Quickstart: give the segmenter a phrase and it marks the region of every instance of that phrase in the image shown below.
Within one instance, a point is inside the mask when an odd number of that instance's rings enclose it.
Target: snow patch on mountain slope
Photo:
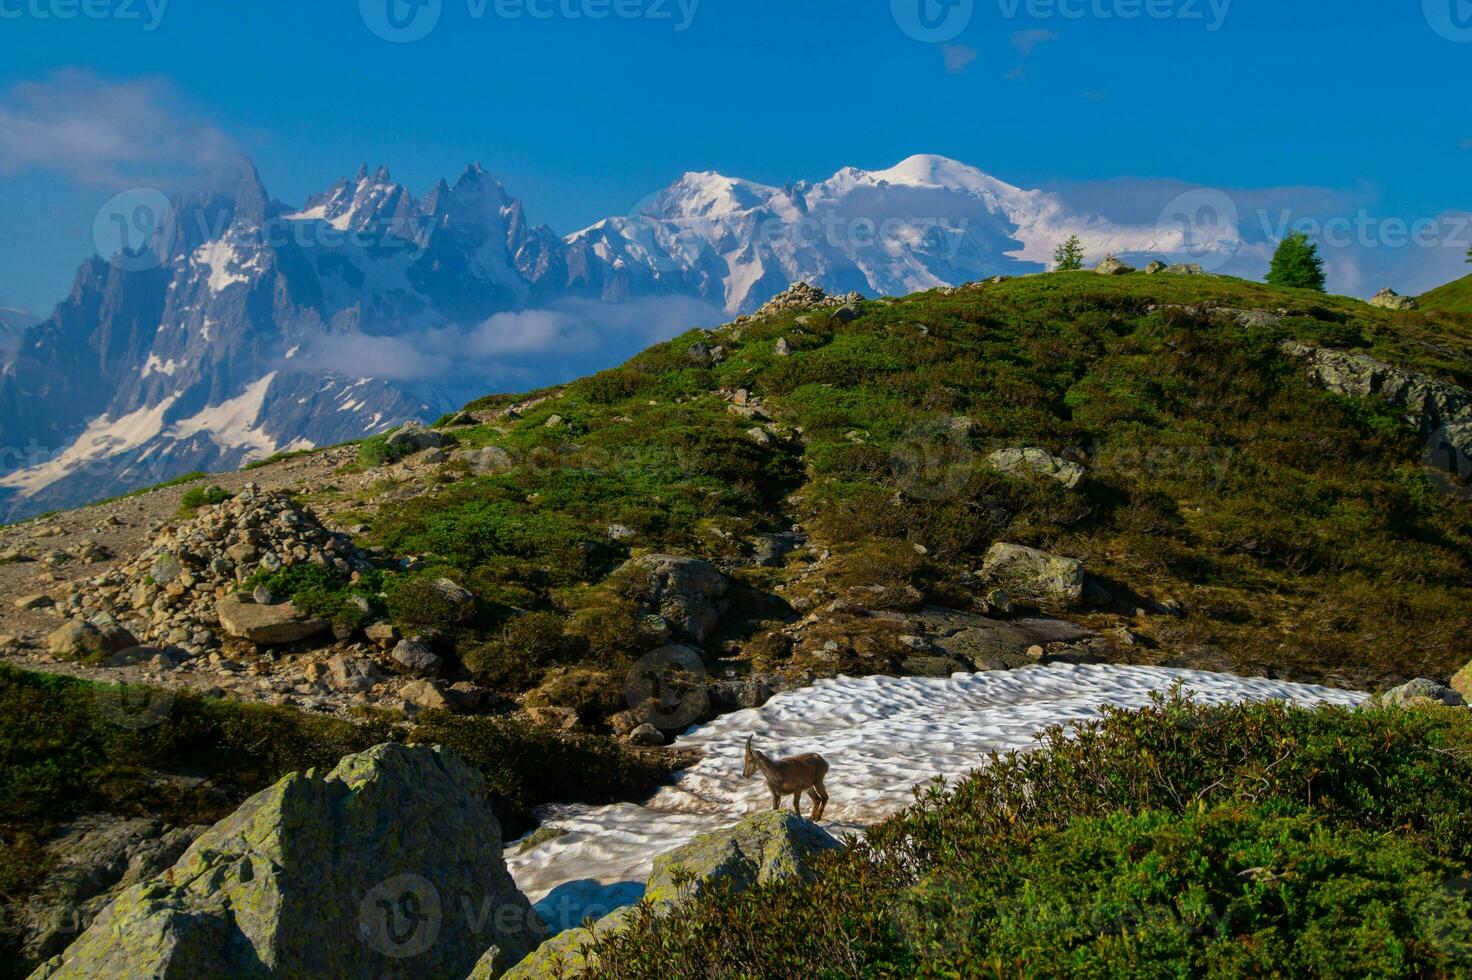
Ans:
[[[105,414],[93,419],[78,438],[52,459],[38,462],[25,469],[18,470],[0,478],[0,486],[15,489],[23,496],[31,496],[82,468],[114,456],[136,449],[160,435],[166,414],[177,399],[177,395],[171,395],[155,405],[144,407],[114,420]]]
[[[643,804],[549,806],[538,811],[543,823],[569,832],[522,855],[507,847],[507,862],[518,885],[556,930],[578,925],[588,913],[598,914],[638,900],[655,857],[702,833],[728,826],[746,814],[770,808],[770,796],[761,778],[741,779],[744,739],[754,734],[757,746],[780,758],[814,750],[829,760],[827,827],[836,833],[856,832],[913,803],[911,788],[938,776],[954,782],[985,763],[988,753],[1032,748],[1034,734],[1048,726],[1099,719],[1105,706],[1142,707],[1179,681],[1205,704],[1278,699],[1300,704],[1357,705],[1368,696],[1359,692],[1206,672],[1143,667],[1054,665],[954,676],[948,679],[875,677],[823,680],[808,688],[775,697],[762,708],[732,713],[688,732],[674,744],[703,750],[704,758]]]
[[[173,423],[166,434],[168,438],[181,441],[197,435],[205,435],[217,446],[226,451],[245,450],[244,462],[264,458],[278,451],[277,441],[264,430],[262,414],[267,395],[277,372],[271,372],[246,387],[240,395],[209,407],[189,418]]]
[[[231,285],[239,283],[248,283],[251,277],[243,273],[248,268],[253,268],[259,257],[252,257],[250,266],[242,266],[235,246],[226,239],[219,239],[200,246],[193,254],[193,260],[196,265],[206,267],[210,270],[208,281],[211,292],[220,293]]]

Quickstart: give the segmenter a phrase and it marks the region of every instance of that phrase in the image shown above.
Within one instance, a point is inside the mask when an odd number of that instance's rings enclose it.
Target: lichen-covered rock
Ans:
[[[1472,697],[1472,662],[1470,662],[1450,678],[1449,686],[1466,700]]]
[[[989,466],[1003,473],[1030,473],[1051,479],[1070,489],[1075,488],[1085,475],[1084,466],[1052,455],[1044,450],[1036,448],[1006,448],[994,451],[988,457]]]
[[[188,846],[206,827],[169,827],[151,817],[122,820],[110,814],[92,814],[74,820],[46,845],[46,871],[44,880],[19,912],[19,937],[26,960],[34,961],[55,955],[123,889],[153,877],[174,863]]]
[[[729,828],[697,836],[691,842],[657,857],[644,894],[657,916],[669,915],[683,902],[697,897],[716,882],[726,882],[733,891],[742,891],[760,883],[795,880],[814,881],[813,859],[822,852],[839,848],[841,844],[818,825],[784,809],[751,815]],[[532,954],[505,974],[506,980],[540,980],[546,978],[578,976],[588,966],[582,950],[597,937],[620,931],[633,919],[634,908],[621,908],[596,921],[591,928],[570,929],[547,941]]]
[[[633,559],[623,567],[624,574],[630,577],[635,595],[676,630],[700,643],[712,634],[727,606],[724,598],[730,586],[729,578],[713,564],[699,559],[656,554]]]
[[[1085,578],[1083,563],[1075,559],[1058,556],[1020,545],[998,542],[988,550],[979,576],[990,585],[1005,589],[1011,598],[1042,605],[1069,608],[1079,605],[1083,597]]]
[[[325,632],[331,626],[326,620],[308,615],[290,602],[267,605],[255,602],[240,594],[230,594],[219,600],[216,605],[216,613],[221,627],[229,634],[262,645],[279,645],[299,642]]]
[[[1129,274],[1136,271],[1134,267],[1113,256],[1109,255],[1096,266],[1095,273],[1112,276]]]
[[[96,660],[137,645],[137,640],[126,630],[113,621],[95,622],[73,620],[64,624],[48,636],[47,643],[48,650],[54,657],[71,660]]]
[[[386,744],[345,758],[330,772],[295,773],[246,801],[238,811],[200,836],[169,871],[123,892],[64,953],[36,971],[35,978],[456,977],[466,976],[490,946],[497,946],[512,963],[535,945],[544,927],[512,881],[502,858],[500,827],[486,802],[482,776],[445,749]]]
[[[418,421],[410,421],[388,436],[386,440],[388,446],[403,454],[444,446],[447,440],[444,434],[428,428]]]
[[[1452,688],[1425,678],[1419,678],[1381,693],[1375,699],[1378,703],[1389,706],[1412,707],[1428,704],[1438,704],[1450,706],[1464,706],[1465,702],[1461,694]]]
[[[1472,391],[1427,375],[1405,370],[1361,353],[1312,347],[1293,341],[1284,341],[1282,351],[1307,363],[1314,380],[1322,387],[1334,393],[1356,397],[1377,397],[1405,410],[1419,427],[1422,438],[1427,440],[1428,462],[1464,478],[1472,477]]]
[[[1377,294],[1368,301],[1369,305],[1384,309],[1399,311],[1413,310],[1417,308],[1417,303],[1415,299],[1399,294],[1389,287],[1384,287]]]

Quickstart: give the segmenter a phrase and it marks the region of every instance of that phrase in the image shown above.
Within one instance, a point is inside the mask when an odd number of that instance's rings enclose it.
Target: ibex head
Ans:
[[[758,767],[757,760],[753,745],[754,736],[750,736],[746,742],[744,759],[743,778],[751,778],[755,773]]]

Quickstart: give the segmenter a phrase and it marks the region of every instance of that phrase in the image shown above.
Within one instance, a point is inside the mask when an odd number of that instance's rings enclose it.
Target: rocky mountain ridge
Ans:
[[[294,208],[273,199],[249,162],[210,190],[181,194],[165,204],[155,192],[117,205],[131,219],[147,218],[151,236],[116,255],[94,257],[80,267],[72,291],[43,323],[22,325],[0,379],[0,444],[11,449],[0,463],[0,515],[14,519],[150,485],[193,470],[227,468],[293,449],[335,444],[448,411],[492,387],[484,372],[510,376],[540,355],[552,362],[538,370],[567,372],[561,350],[607,349],[606,364],[659,336],[620,337],[610,321],[660,322],[650,308],[620,304],[677,302],[681,319],[751,313],[792,281],[809,281],[832,293],[897,294],[1045,267],[1053,242],[1083,224],[1091,237],[1125,249],[1155,246],[1155,229],[1116,228],[1095,217],[1074,215],[1052,194],[1022,190],[948,158],[917,155],[886,171],[842,170],[826,181],[771,187],[711,173],[687,174],[634,210],[564,237],[530,221],[521,203],[478,165],[416,197],[384,168],[362,170]]]

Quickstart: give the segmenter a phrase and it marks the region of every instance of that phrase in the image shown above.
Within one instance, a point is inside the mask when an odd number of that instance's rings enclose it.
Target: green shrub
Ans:
[[[377,618],[384,612],[385,606],[380,594],[383,587],[383,576],[375,570],[360,574],[358,582],[354,582],[332,567],[308,562],[284,567],[276,572],[258,571],[245,585],[250,590],[264,584],[275,596],[287,598],[310,615],[331,619],[335,625],[356,629]]]
[[[219,486],[213,484],[206,487],[194,487],[187,491],[181,499],[181,510],[191,512],[205,506],[214,506],[225,502],[231,499],[232,495]]]
[[[1240,975],[1401,976],[1465,975],[1472,966],[1472,917],[1459,885],[1472,867],[1472,715],[1463,709],[1298,709],[1277,703],[1203,707],[1176,695],[1142,711],[1108,710],[1102,723],[1043,732],[1038,750],[997,757],[950,790],[933,784],[912,808],[874,827],[851,848],[821,863],[817,885],[773,884],[735,895],[716,889],[666,920],[641,916],[631,932],[602,941],[597,976],[619,978],[793,976],[951,977],[985,975],[1147,976]]]
[[[570,660],[580,649],[578,642],[564,633],[562,619],[552,612],[532,612],[512,617],[503,626],[500,635],[462,651],[462,662],[481,684],[500,689],[525,689],[539,683],[548,667]]]
[[[444,631],[459,628],[473,620],[477,614],[477,606],[474,598],[462,599],[436,584],[447,577],[454,582],[455,569],[432,567],[402,575],[389,576],[385,581],[386,604],[390,618],[398,626],[406,630],[421,628]]]

